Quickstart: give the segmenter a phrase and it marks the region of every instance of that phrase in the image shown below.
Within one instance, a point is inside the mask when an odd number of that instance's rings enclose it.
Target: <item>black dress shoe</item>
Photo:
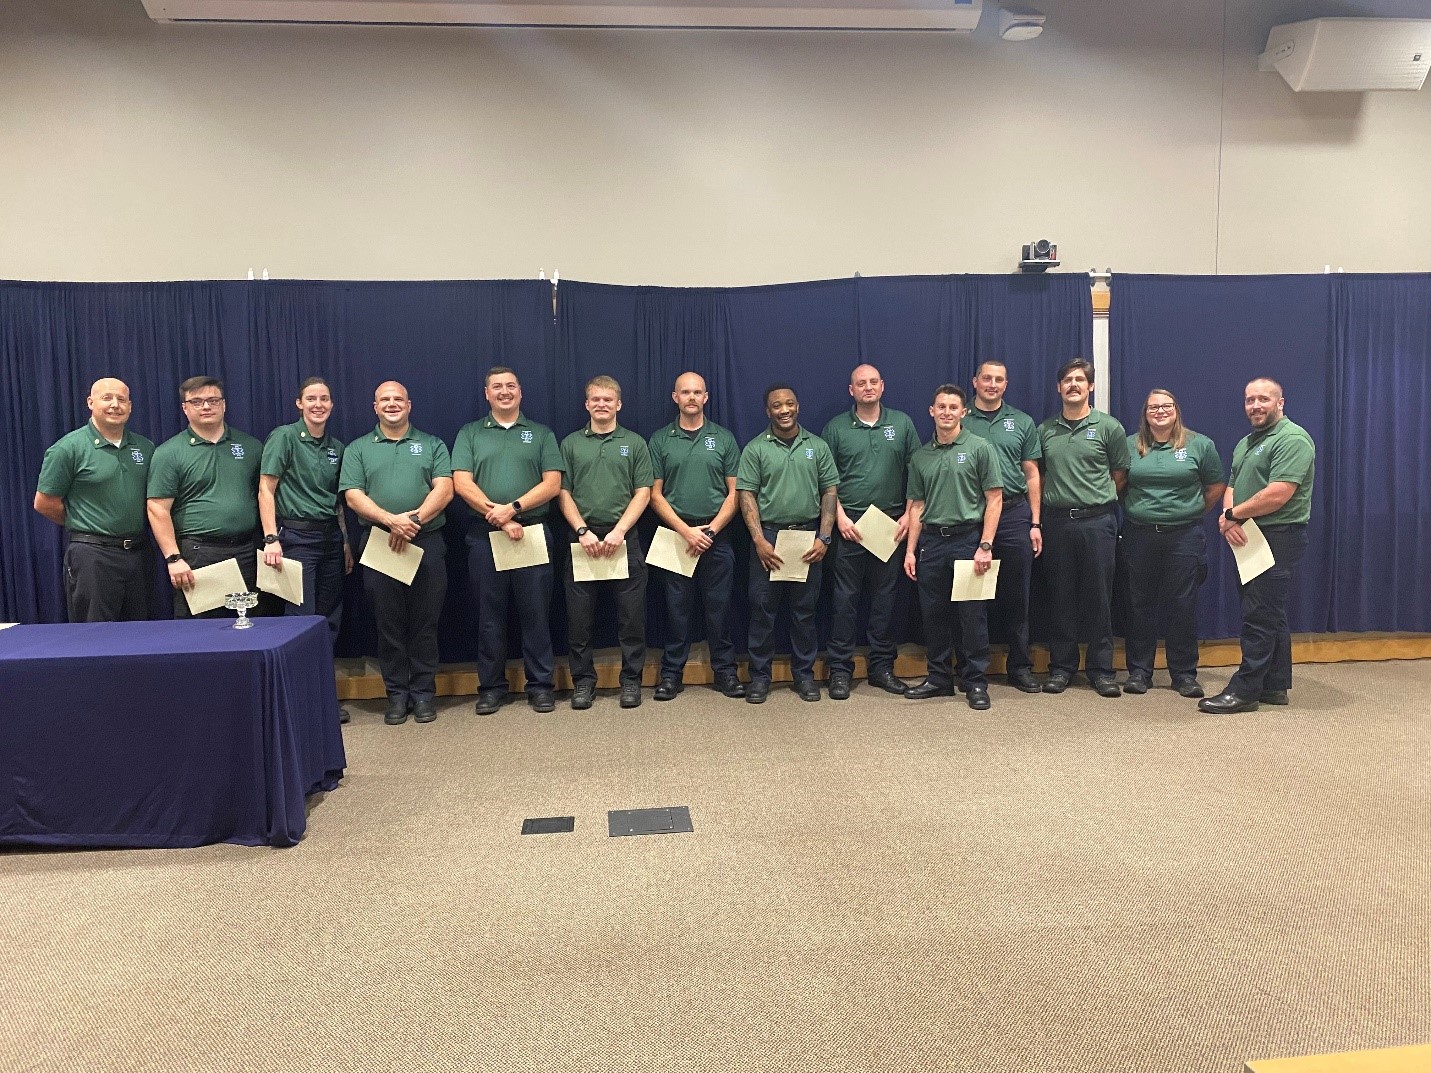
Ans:
[[[351,712],[344,706],[340,705],[339,710],[339,718],[340,724],[348,724],[351,720]]]
[[[406,697],[391,697],[388,701],[384,717],[385,725],[398,725],[406,722],[408,715],[408,701]]]
[[[674,677],[661,677],[654,692],[654,700],[659,701],[670,701],[683,691],[683,683]]]
[[[815,702],[820,700],[821,692],[817,683],[812,679],[798,679],[792,684],[792,688],[802,701]]]
[[[901,696],[907,694],[909,687],[906,683],[889,671],[881,671],[870,675],[867,680],[873,686],[891,694]]]
[[[595,683],[586,681],[575,683],[571,700],[571,705],[574,710],[583,710],[590,709],[594,701],[595,691]]]
[[[419,723],[430,723],[437,718],[437,708],[434,698],[425,698],[414,703],[413,712],[414,720]]]
[[[555,702],[553,691],[548,689],[534,689],[528,693],[528,704],[537,713],[549,713],[555,710]]]
[[[976,685],[969,688],[967,695],[967,702],[970,708],[976,710],[987,710],[992,706],[986,686]]]
[[[921,700],[935,697],[954,696],[956,691],[952,685],[944,686],[936,684],[927,679],[925,681],[908,688],[904,694],[907,699]]]
[[[1029,669],[1023,668],[1008,674],[1008,684],[1025,693],[1040,693],[1042,688]]]
[[[1201,698],[1205,695],[1203,689],[1195,678],[1179,678],[1173,680],[1172,687],[1180,696],[1191,699]]]
[[[642,689],[640,683],[627,683],[622,685],[620,695],[620,708],[627,709],[639,707],[642,702]]]
[[[1148,678],[1140,674],[1130,674],[1122,685],[1123,692],[1135,695],[1142,695],[1148,693],[1151,683]]]
[[[1287,690],[1263,690],[1258,699],[1260,703],[1278,706],[1284,706],[1290,703],[1289,695]]]
[[[829,681],[829,694],[832,700],[848,700],[851,694],[852,682],[851,675],[847,672],[840,671],[832,674]]]
[[[743,698],[746,694],[746,688],[735,675],[729,675],[718,678],[713,687],[727,698]]]
[[[768,696],[769,686],[769,681],[764,679],[753,679],[745,689],[745,699],[748,704],[761,704],[765,702]]]
[[[1114,678],[1110,676],[1101,676],[1090,679],[1090,686],[1100,697],[1111,698],[1121,696],[1122,690]]]
[[[1066,690],[1070,683],[1070,678],[1067,674],[1060,672],[1053,672],[1045,680],[1041,688],[1043,693],[1052,694],[1060,694]]]
[[[475,714],[481,716],[493,714],[510,700],[509,692],[505,689],[480,690],[475,706]]]
[[[1259,707],[1259,703],[1256,699],[1244,698],[1229,692],[1224,692],[1213,697],[1200,700],[1198,706],[1199,711],[1211,714],[1227,714],[1256,711]]]

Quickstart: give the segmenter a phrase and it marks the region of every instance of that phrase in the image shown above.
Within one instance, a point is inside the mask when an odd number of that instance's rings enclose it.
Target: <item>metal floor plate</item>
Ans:
[[[609,837],[653,834],[692,833],[693,827],[688,806],[670,806],[666,807],[628,810],[613,810],[608,812]]]

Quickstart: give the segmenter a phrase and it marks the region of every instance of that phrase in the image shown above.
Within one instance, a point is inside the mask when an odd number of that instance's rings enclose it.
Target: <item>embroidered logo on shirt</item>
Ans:
[[[231,444],[231,455],[236,459],[241,459],[245,457],[245,454],[243,446],[239,444]]]
[[[415,455],[421,455],[423,452],[423,446],[419,443],[410,443],[409,448],[410,454]]]
[[[967,461],[967,454],[963,452],[958,452],[956,455],[956,463],[963,464]]]
[[[1260,455],[1263,451],[1265,444],[1263,445],[1259,445],[1253,452],[1254,455]]]
[[[706,436],[704,440],[705,447],[707,451],[712,451],[716,450],[717,442],[715,436]]]
[[[137,464],[144,464],[145,460],[143,453],[138,449],[132,449],[131,454],[132,460]]]
[[[622,457],[629,457],[630,451],[629,446],[623,445],[619,447],[619,455]]]
[[[1096,429],[1090,427],[1085,434],[1087,440],[1094,440],[1097,438]]]
[[[1178,461],[1186,461],[1188,456],[1188,451],[1184,448],[1174,450],[1174,458]]]
[[[886,427],[883,431],[884,438],[887,440],[892,441],[896,438],[896,431],[891,427]]]
[[[533,432],[530,430],[523,430],[520,434],[520,438],[521,442],[531,444],[534,439]]]
[[[813,448],[806,448],[805,451],[805,457],[813,461],[815,452],[814,452]]]
[[[1016,431],[1016,423],[1014,419],[1007,418],[1003,420],[1003,426],[1006,431],[1012,432]]]
[[[332,448],[327,448],[327,458],[330,464],[335,466],[339,464],[339,458],[336,450]]]

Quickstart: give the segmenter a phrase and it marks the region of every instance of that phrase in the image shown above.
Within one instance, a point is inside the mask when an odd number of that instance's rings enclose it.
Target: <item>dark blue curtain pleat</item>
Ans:
[[[1008,403],[1030,414],[1037,423],[1057,409],[1056,372],[1061,365],[1077,356],[1093,361],[1092,311],[1090,281],[1086,275],[1057,273],[1037,275],[984,275],[968,277],[973,285],[976,334],[973,355],[964,381],[966,386],[980,360],[998,359],[1005,362],[1010,380],[1006,396]],[[1097,406],[1107,409],[1106,394],[1094,397]]]
[[[1331,577],[1334,489],[1324,464],[1332,444],[1332,303],[1334,276],[1176,276],[1114,275],[1111,286],[1110,353],[1116,415],[1131,432],[1137,428],[1148,391],[1165,387],[1178,398],[1186,425],[1214,439],[1226,467],[1237,442],[1250,430],[1243,407],[1244,386],[1255,377],[1269,376],[1283,384],[1287,415],[1308,431],[1318,446],[1318,466],[1308,550],[1296,577],[1288,612],[1292,630],[1320,632],[1332,627]],[[1235,565],[1212,520],[1207,521],[1210,570],[1200,601],[1199,630],[1203,637],[1237,636],[1241,621]]]
[[[1431,473],[1424,460],[1431,441],[1431,275],[1369,276],[1338,274],[1335,279],[1332,436],[1319,445],[1319,474],[1334,512],[1331,629],[1353,631],[1431,631]]]

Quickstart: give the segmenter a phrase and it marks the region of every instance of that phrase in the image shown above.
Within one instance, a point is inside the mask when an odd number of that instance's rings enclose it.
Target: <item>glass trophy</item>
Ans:
[[[254,624],[252,620],[247,617],[247,611],[257,605],[259,594],[248,591],[228,594],[225,601],[225,608],[238,611],[238,617],[232,628],[237,629],[244,629],[251,628]]]

